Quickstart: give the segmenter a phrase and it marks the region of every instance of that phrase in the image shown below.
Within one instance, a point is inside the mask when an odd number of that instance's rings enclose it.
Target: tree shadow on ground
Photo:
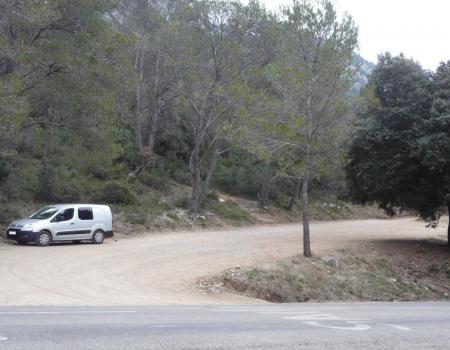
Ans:
[[[450,262],[450,251],[446,239],[429,238],[431,239],[392,239],[374,240],[369,243],[369,248],[373,249],[375,253],[377,251],[382,255],[386,255],[392,258],[392,260],[402,263],[408,262],[420,264],[428,264],[436,262],[440,263],[445,262]]]

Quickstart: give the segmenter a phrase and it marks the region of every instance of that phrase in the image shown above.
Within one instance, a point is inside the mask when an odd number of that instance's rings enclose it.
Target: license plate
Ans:
[[[9,235],[16,235],[16,231],[9,231]]]

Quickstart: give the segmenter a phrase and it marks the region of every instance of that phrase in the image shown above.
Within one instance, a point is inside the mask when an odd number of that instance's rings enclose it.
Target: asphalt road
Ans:
[[[109,349],[191,349],[366,349],[450,349],[450,303],[421,303],[300,304],[229,306],[197,306],[119,307],[6,307],[0,308],[0,349]]]

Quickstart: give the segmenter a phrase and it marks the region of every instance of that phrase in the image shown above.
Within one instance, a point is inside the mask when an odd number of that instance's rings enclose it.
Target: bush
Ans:
[[[135,198],[128,187],[124,184],[117,182],[113,181],[105,184],[98,195],[97,194],[97,199],[104,202],[114,204],[123,204],[127,205],[135,203]]]
[[[237,152],[235,153],[231,153],[224,157],[220,158],[218,163],[217,168],[212,180],[213,187],[233,195],[245,196],[256,199],[259,191],[260,191],[260,180],[264,165],[253,156],[245,152]]]
[[[172,150],[165,149],[160,145],[156,145],[155,148],[157,154],[159,155],[156,162],[151,170],[151,174],[159,174],[167,178],[170,178],[179,183],[189,185],[190,183],[190,174],[187,165],[186,161],[182,159]]]
[[[5,160],[1,159],[0,160],[0,184],[1,184],[6,181],[7,178],[9,174],[8,164]]]
[[[153,188],[160,191],[165,191],[169,189],[169,180],[167,174],[156,174],[145,172],[143,173],[138,176],[139,180],[144,184],[149,187]]]
[[[143,208],[149,215],[160,215],[174,208],[169,203],[162,201],[157,197],[159,196],[147,196],[139,203],[139,207]]]
[[[135,205],[129,205],[122,208],[124,212],[127,222],[134,224],[145,225],[151,221],[153,217],[161,215],[173,209],[171,205],[165,202],[162,202],[158,199],[160,198],[148,196]]]
[[[169,211],[168,213],[167,211],[167,216],[171,219],[175,221],[179,221],[179,218],[176,212],[174,211]]]
[[[216,214],[221,216],[225,220],[231,223],[236,224],[245,223],[249,223],[254,222],[249,212],[244,209],[234,202],[228,201],[223,203],[216,201],[208,201],[208,208]]]
[[[71,202],[78,201],[80,198],[81,187],[80,183],[77,179],[75,173],[64,167],[55,167],[45,162],[41,169],[38,176],[38,187],[36,197],[36,199],[48,202]]]
[[[5,225],[9,224],[16,219],[20,218],[21,214],[15,209],[11,208],[7,206],[0,206],[0,224],[4,224]]]
[[[174,201],[174,206],[180,208],[185,209],[189,209],[190,205],[190,197],[186,195],[178,197]]]
[[[97,152],[93,151],[88,153],[81,158],[80,157],[80,161],[82,173],[87,175],[87,176],[95,178],[95,179],[105,181],[111,179],[111,174],[113,167],[112,163],[110,158],[103,156]]]
[[[80,187],[79,183],[75,180],[76,181],[60,181],[56,182],[52,192],[51,201],[62,203],[63,202],[75,202],[79,201],[80,197]]]
[[[160,191],[165,191],[169,189],[170,185],[170,180],[172,179],[179,183],[188,184],[190,183],[190,178],[189,171],[186,167],[183,161],[179,160],[172,153],[168,153],[165,157],[159,157],[152,166],[145,171],[138,175],[140,181],[150,187],[154,188]]]
[[[144,225],[146,224],[148,219],[148,215],[144,209],[140,207],[137,207],[133,206],[131,207],[127,207],[124,212],[125,216],[127,222],[134,225]]]
[[[2,186],[1,192],[10,200],[23,200],[30,201],[34,199],[38,190],[39,177],[38,176],[39,170],[37,162],[25,160],[14,160],[9,166],[9,175]]]
[[[219,201],[219,195],[214,191],[210,191],[206,196],[206,200],[209,201]]]

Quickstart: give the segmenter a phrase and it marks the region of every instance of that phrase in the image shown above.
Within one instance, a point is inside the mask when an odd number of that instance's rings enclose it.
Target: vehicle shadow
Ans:
[[[26,248],[30,247],[31,248],[45,248],[60,247],[75,246],[73,247],[80,246],[96,246],[100,245],[89,241],[76,241],[52,242],[49,246],[45,247],[41,247],[39,246],[35,243],[30,242],[26,244],[20,244],[13,240],[9,240],[4,238],[0,240],[0,245],[10,246],[14,246]],[[107,244],[109,243],[105,240],[102,244]]]

